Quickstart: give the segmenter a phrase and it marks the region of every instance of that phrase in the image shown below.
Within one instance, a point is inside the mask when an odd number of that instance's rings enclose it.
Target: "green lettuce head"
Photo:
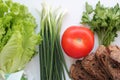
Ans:
[[[10,0],[0,0],[0,70],[4,72],[5,73],[10,73],[18,71],[24,68],[26,63],[28,63],[36,52],[36,45],[38,45],[40,43],[41,39],[40,35],[36,34],[35,31],[36,24],[35,19],[28,11],[27,7],[18,3],[15,3]]]

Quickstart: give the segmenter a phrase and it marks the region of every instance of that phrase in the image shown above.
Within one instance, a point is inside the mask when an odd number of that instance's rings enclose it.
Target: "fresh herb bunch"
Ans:
[[[68,72],[64,58],[64,57],[60,44],[60,31],[61,27],[64,14],[64,12],[60,12],[59,9],[54,10],[54,9],[47,5],[48,4],[43,3],[42,5],[42,9],[40,17],[41,17],[40,26],[41,30],[40,28],[40,36],[41,34],[43,41],[42,39],[42,43],[39,47],[40,64],[40,79],[43,80],[66,80],[65,75],[65,69]]]
[[[109,8],[110,7],[105,7],[98,2],[95,9],[91,8],[93,7],[87,3],[86,4],[86,12],[83,12],[82,21],[81,23],[84,24],[89,24],[87,25],[91,26],[91,30],[92,30],[98,34],[99,42],[99,44],[102,44],[106,46],[109,45],[113,40],[114,42],[115,37],[117,37],[117,31],[119,31],[120,29],[120,9],[119,4],[117,4],[113,7]]]

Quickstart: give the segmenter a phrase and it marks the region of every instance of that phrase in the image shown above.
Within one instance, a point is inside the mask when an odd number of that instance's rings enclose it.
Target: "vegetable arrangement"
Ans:
[[[18,3],[15,3],[10,0],[0,0],[0,72],[2,71],[4,73],[12,73],[20,70],[24,68],[25,64],[28,63],[36,52],[35,50],[36,45],[40,43],[41,40],[40,35],[35,33],[35,29],[36,25],[35,19],[28,11],[27,7]]]
[[[98,34],[99,39],[99,43],[104,45],[107,46],[113,41],[114,41],[115,37],[117,37],[117,31],[120,31],[120,9],[119,4],[117,4],[113,7],[109,8],[110,7],[105,7],[98,2],[95,9],[91,8],[93,7],[87,3],[86,4],[86,12],[83,12],[82,21],[81,23],[83,24],[87,24],[87,25],[91,26],[91,30],[92,30]],[[93,15],[92,17],[91,19],[91,15]]]
[[[64,17],[64,12],[60,11],[57,9],[55,10],[46,4],[44,2],[42,5],[42,9],[40,17],[41,18],[40,25],[41,27],[40,31],[40,35],[41,35],[43,40],[42,41],[41,45],[39,47],[40,69],[40,79],[43,80],[66,80],[65,75],[65,71],[67,71],[68,72],[64,58],[62,50],[60,44],[60,31],[62,23],[63,15]]]
[[[36,45],[40,44],[39,47],[40,68],[40,79],[43,80],[66,80],[65,72],[69,73],[68,72],[66,64],[60,43],[60,33],[64,12],[60,11],[58,10],[60,9],[55,9],[55,10],[46,4],[42,4],[42,11],[40,15],[41,20],[40,23],[40,34],[36,34],[35,31],[36,25],[35,18],[30,14],[28,10],[25,6],[18,3],[15,3],[10,0],[0,0],[0,73],[11,73],[16,72],[24,68],[25,64],[28,63],[36,52],[35,49]],[[79,26],[73,26],[67,29],[63,35],[62,38],[62,47],[65,52],[68,55],[74,58],[79,58],[87,56],[92,49],[94,45],[94,36],[92,32],[92,31],[97,33],[99,38],[99,43],[104,45],[107,46],[117,37],[117,33],[120,29],[120,9],[119,4],[117,4],[113,7],[111,8],[105,7],[98,2],[95,9],[91,8],[93,7],[87,3],[86,4],[86,12],[83,12],[82,21],[81,23],[84,24],[91,26],[91,31],[87,28]],[[22,80],[26,80],[26,78],[22,77]]]
[[[91,8],[93,7],[87,3],[86,4],[86,12],[83,12],[82,21],[81,23],[84,24],[88,24],[86,25],[90,26],[91,30],[98,34],[99,41],[99,45],[100,45],[95,52],[96,53],[92,53],[82,59],[76,61],[74,65],[73,63],[70,70],[70,74],[73,79],[74,80],[120,80],[120,47],[119,47],[116,45],[110,45],[111,42],[114,41],[115,37],[117,37],[117,31],[119,31],[120,29],[120,9],[119,4],[117,4],[113,7],[109,8],[110,7],[105,7],[98,2],[95,9]],[[86,40],[88,40],[87,37]],[[76,36],[75,34],[74,36]]]
[[[94,35],[91,30],[84,26],[69,26],[71,27],[67,28],[63,34],[62,39],[61,43],[62,42],[63,51],[64,50],[66,54],[73,58],[81,58],[87,56],[93,48],[94,44]]]

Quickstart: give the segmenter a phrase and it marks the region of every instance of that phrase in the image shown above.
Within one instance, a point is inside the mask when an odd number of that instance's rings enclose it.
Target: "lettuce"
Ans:
[[[25,6],[18,3],[13,2],[10,0],[0,0],[0,70],[4,72],[5,73],[10,73],[18,71],[24,68],[26,63],[28,63],[36,52],[35,49],[36,49],[36,45],[40,44],[41,40],[41,39],[40,35],[35,33],[36,24],[35,19],[29,12],[27,8]]]

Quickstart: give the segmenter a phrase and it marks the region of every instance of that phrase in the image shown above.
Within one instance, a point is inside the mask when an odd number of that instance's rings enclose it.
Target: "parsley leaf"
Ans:
[[[104,6],[100,4],[100,0],[96,5],[96,7],[93,11],[92,5],[91,7],[87,2],[86,5],[86,12],[83,12],[82,21],[81,23],[83,24],[87,24],[87,25],[91,26],[91,30],[97,33],[98,35],[99,40],[99,44],[105,45],[105,46],[109,45],[113,40],[114,42],[115,37],[117,37],[117,31],[119,31],[120,29],[120,8],[118,3],[113,7],[104,7]],[[90,18],[91,14],[93,14],[92,19]]]

